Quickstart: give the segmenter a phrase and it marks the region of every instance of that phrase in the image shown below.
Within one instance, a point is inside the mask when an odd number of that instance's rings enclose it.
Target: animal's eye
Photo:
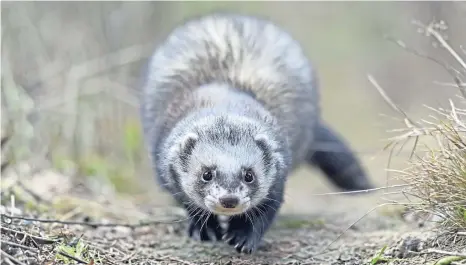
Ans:
[[[202,176],[203,181],[208,182],[212,180],[213,178],[213,174],[212,170],[208,170],[204,172]]]
[[[247,170],[244,175],[244,181],[248,183],[250,183],[254,181],[254,177],[255,177],[253,172],[251,170]]]

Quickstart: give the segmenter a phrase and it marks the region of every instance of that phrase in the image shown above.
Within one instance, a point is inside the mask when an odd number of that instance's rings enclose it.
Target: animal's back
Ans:
[[[293,159],[295,166],[303,159],[312,140],[314,127],[319,118],[319,97],[314,71],[299,44],[288,34],[270,22],[253,17],[224,14],[215,14],[191,20],[174,30],[163,44],[158,47],[150,62],[147,82],[143,92],[142,111],[144,121],[144,130],[151,140],[150,147],[156,146],[161,137],[183,117],[199,104],[193,96],[193,91],[204,85],[213,84],[226,84],[233,88],[243,91],[262,103],[276,118],[293,151]]]
[[[304,162],[317,166],[337,185],[346,190],[356,190],[370,188],[370,183],[356,157],[338,134],[320,120],[319,97],[314,72],[298,43],[289,35],[270,22],[240,15],[216,14],[192,20],[174,30],[156,51],[151,60],[141,98],[142,122],[158,178],[162,186],[168,190],[187,211],[190,218],[188,233],[190,237],[209,240],[211,231],[217,240],[224,239],[238,251],[248,253],[255,251],[281,206],[287,177],[292,170]],[[314,151],[314,141],[334,143],[341,151]],[[226,231],[220,232],[217,215],[230,214]],[[259,213],[262,218],[254,218]]]

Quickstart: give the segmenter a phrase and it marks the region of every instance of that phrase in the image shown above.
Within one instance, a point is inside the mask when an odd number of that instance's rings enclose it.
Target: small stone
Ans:
[[[418,238],[410,237],[406,237],[408,238],[403,239],[398,245],[393,254],[398,258],[405,258],[409,257],[413,255],[413,253],[417,253],[421,251],[424,247],[424,242]]]

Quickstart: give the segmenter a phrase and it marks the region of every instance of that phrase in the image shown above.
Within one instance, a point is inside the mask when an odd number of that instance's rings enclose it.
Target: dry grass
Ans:
[[[393,137],[387,147],[393,150],[398,147],[403,148],[408,142],[413,140],[413,147],[408,168],[397,172],[397,178],[410,185],[403,191],[409,201],[406,205],[413,210],[423,213],[427,213],[429,220],[437,220],[444,228],[466,230],[466,85],[464,81],[466,77],[466,66],[465,59],[466,51],[461,47],[455,48],[450,46],[441,32],[445,27],[444,22],[425,25],[417,23],[426,36],[433,39],[454,61],[457,66],[453,66],[435,58],[424,55],[409,48],[401,42],[397,43],[410,52],[441,65],[452,77],[454,83],[445,85],[457,87],[460,92],[456,100],[450,99],[448,108],[439,107],[435,108],[428,107],[432,114],[426,119],[415,121],[388,98],[383,90],[371,76],[370,81],[379,91],[390,106],[402,115],[406,128],[397,130],[400,135]]]
[[[466,121],[466,101],[463,99],[460,103],[461,107],[456,106],[451,100],[451,109],[447,110],[443,109],[436,109],[435,111],[440,117],[435,119],[434,122],[424,121],[422,123],[430,127],[423,136],[433,137],[437,141],[438,145],[435,149],[433,147],[425,156],[417,156],[412,162],[412,166],[407,170],[403,171],[400,177],[412,185],[406,192],[415,196],[422,202],[419,204],[412,204],[419,210],[427,211],[435,216],[440,218],[442,224],[449,228],[457,228],[466,229],[466,127],[464,122]]]

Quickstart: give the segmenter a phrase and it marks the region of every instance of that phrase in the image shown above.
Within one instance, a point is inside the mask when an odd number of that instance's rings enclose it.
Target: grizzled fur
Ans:
[[[239,251],[250,253],[256,250],[261,240],[282,204],[284,187],[288,175],[302,163],[317,165],[336,185],[346,190],[354,190],[372,188],[355,156],[341,138],[320,120],[319,94],[315,72],[299,44],[288,34],[270,22],[256,18],[229,14],[214,14],[191,20],[175,29],[157,49],[151,59],[141,97],[141,110],[144,132],[159,182],[186,208],[191,217],[189,235],[204,240],[224,238]],[[239,200],[236,212],[226,212],[218,207],[220,198],[235,195]],[[329,142],[342,150],[330,151],[313,151],[315,142]],[[228,226],[224,234],[220,228],[217,216],[228,215]],[[244,172],[252,172],[253,180],[248,182]],[[208,171],[213,173],[205,179],[203,174]]]

